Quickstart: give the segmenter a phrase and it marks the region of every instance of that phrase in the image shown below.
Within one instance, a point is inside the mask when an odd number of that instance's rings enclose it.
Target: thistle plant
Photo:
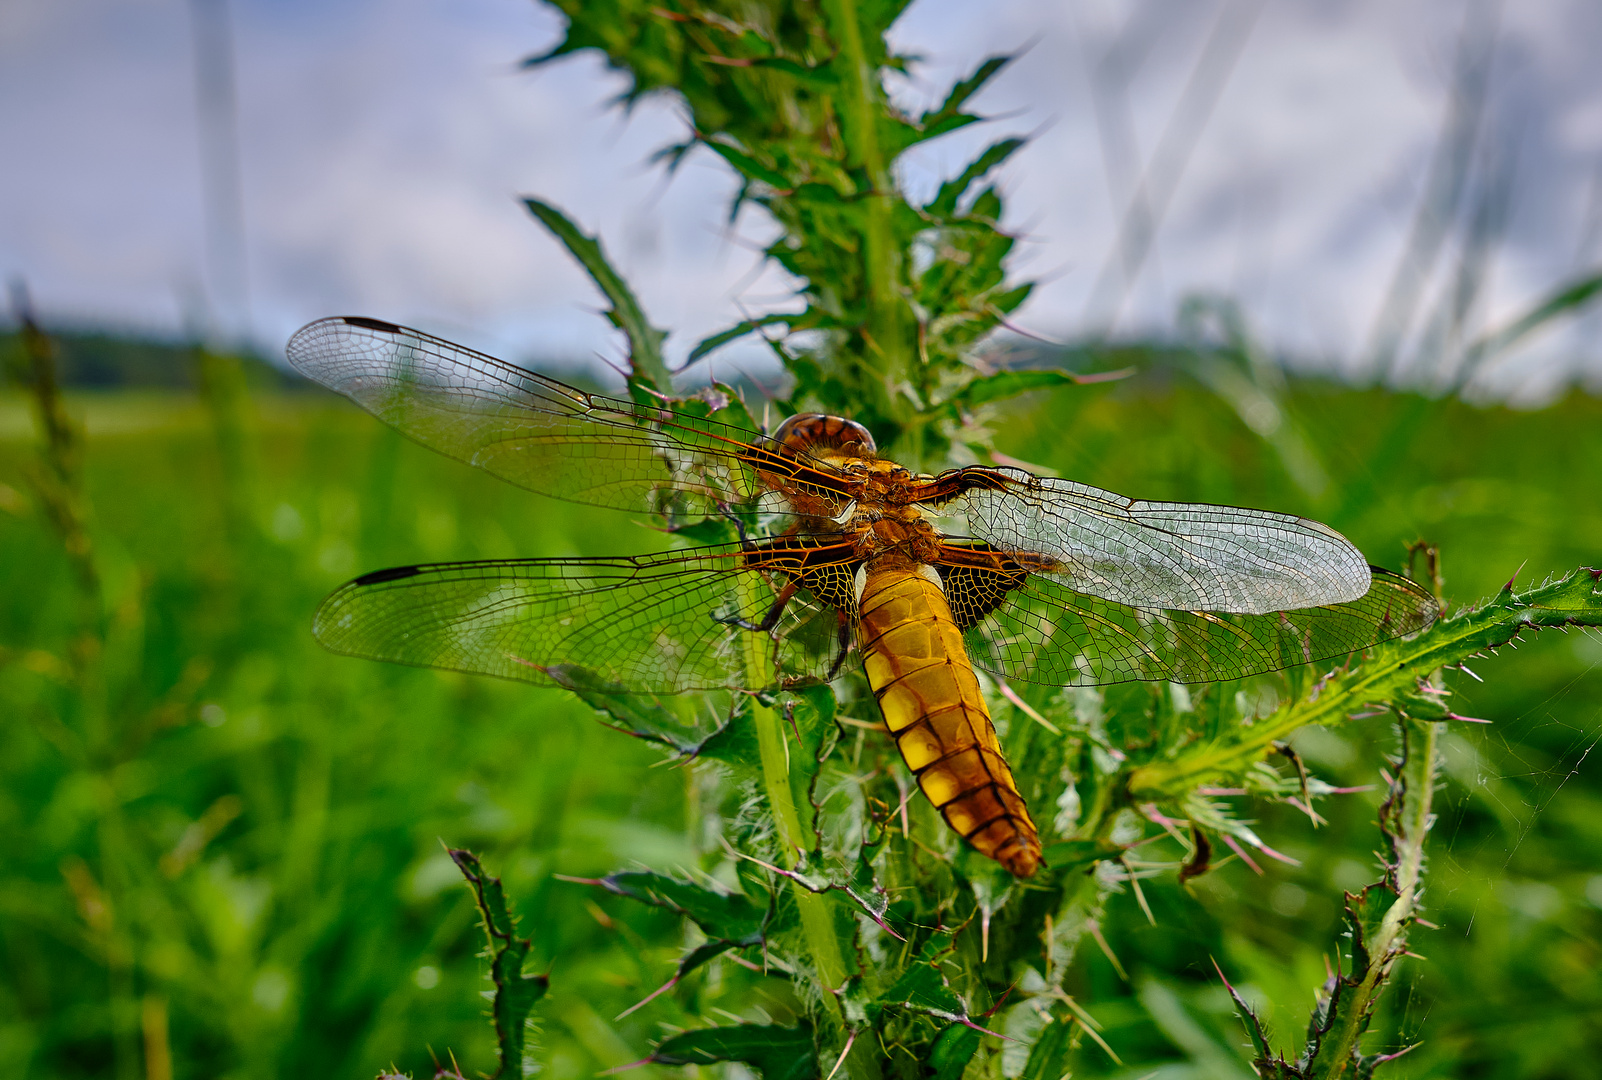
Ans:
[[[1112,689],[987,685],[1008,760],[1042,827],[1047,868],[1021,882],[947,832],[900,767],[861,676],[777,690],[652,701],[576,681],[572,687],[610,727],[658,743],[697,772],[704,819],[720,824],[697,866],[630,868],[574,883],[682,915],[689,941],[674,971],[636,1009],[653,1009],[660,995],[679,995],[710,1022],[665,1037],[644,1061],[667,1065],[741,1061],[771,1080],[982,1075],[1054,1079],[1119,1064],[1095,1017],[1097,1003],[1071,994],[1064,979],[1077,950],[1108,947],[1098,926],[1115,895],[1146,905],[1141,882],[1159,874],[1190,882],[1225,860],[1278,855],[1244,816],[1254,801],[1290,801],[1312,817],[1335,789],[1308,769],[1289,740],[1308,724],[1335,729],[1378,711],[1392,716],[1398,747],[1374,839],[1384,853],[1374,883],[1343,898],[1348,938],[1317,997],[1304,1047],[1278,1052],[1221,965],[1217,976],[1239,1009],[1261,1077],[1366,1077],[1395,1055],[1366,1048],[1362,1039],[1421,913],[1442,731],[1460,718],[1441,673],[1539,628],[1602,624],[1599,572],[1583,569],[1442,617],[1424,633],[1243,685],[1133,684]],[[732,211],[753,202],[781,229],[766,254],[797,280],[797,309],[754,316],[696,345],[690,363],[746,335],[761,335],[791,378],[779,411],[847,414],[875,432],[887,456],[924,470],[995,459],[991,425],[1006,401],[1030,390],[1097,380],[1116,350],[1085,350],[1089,370],[1019,369],[988,361],[982,344],[1030,294],[1030,283],[1011,280],[996,171],[1024,142],[998,138],[920,204],[895,183],[897,160],[910,148],[983,120],[969,101],[1009,60],[991,57],[927,111],[909,115],[888,101],[884,80],[912,62],[884,44],[901,5],[834,0],[743,4],[557,0],[571,22],[561,43],[532,66],[594,48],[630,80],[624,105],[656,92],[678,97],[692,130],[661,156],[669,169],[693,152],[717,154],[741,180]],[[628,343],[631,393],[674,399],[658,330],[595,239],[555,207],[531,198],[527,206],[595,279]],[[559,977],[533,986],[506,902],[470,856],[457,855],[487,916],[504,1076],[523,1060],[526,1016],[563,993]],[[1228,399],[1264,393],[1261,360],[1228,348],[1185,355],[1189,370]],[[1282,430],[1266,445],[1309,492],[1324,484],[1296,430]],[[735,390],[714,385],[695,406],[743,426],[755,426]],[[735,539],[737,522],[684,523],[667,515],[667,527],[696,542]],[[729,974],[695,987],[713,964]],[[1277,705],[1260,711],[1265,685]]]

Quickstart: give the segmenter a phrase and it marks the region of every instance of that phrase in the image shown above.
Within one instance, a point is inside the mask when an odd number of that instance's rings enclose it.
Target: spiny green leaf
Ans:
[[[671,378],[661,353],[666,332],[651,326],[640,304],[627,284],[611,265],[597,239],[584,233],[558,209],[537,199],[529,198],[523,201],[530,212],[556,236],[590,275],[611,304],[607,314],[611,322],[626,334],[630,347],[630,361],[633,377],[660,392],[671,390]]]
[[[500,880],[485,873],[478,858],[466,850],[448,849],[449,855],[463,874],[473,893],[482,918],[492,956],[491,977],[495,987],[492,1012],[498,1043],[499,1067],[493,1078],[521,1076],[525,1038],[525,1023],[535,1003],[547,993],[549,985],[548,975],[525,975],[522,969],[531,945],[529,939],[518,938]]]
[[[723,158],[740,174],[749,179],[758,181],[782,192],[793,186],[788,177],[763,164],[749,154],[721,139],[706,140],[704,145]]]
[[[937,1037],[925,1063],[929,1069],[928,1080],[960,1080],[966,1067],[980,1047],[981,1033],[970,1025],[955,1023],[943,1029]],[[1054,1075],[1053,1080],[1063,1074]]]
[[[815,835],[817,814],[816,789],[822,763],[838,734],[835,722],[836,702],[832,688],[825,684],[785,693],[779,703],[789,730],[798,740],[798,752],[792,758],[790,777],[793,794],[803,829]]]
[[[739,1061],[751,1065],[767,1080],[810,1080],[819,1074],[812,1033],[809,1028],[771,1025],[742,1024],[687,1031],[666,1040],[655,1049],[649,1060],[662,1065],[704,1065],[722,1061]]]
[[[680,913],[691,919],[710,937],[745,943],[753,943],[759,940],[767,912],[742,894],[711,885],[687,881],[651,870],[618,871],[599,880],[599,884],[615,894]]]
[[[675,971],[673,978],[675,982],[724,953],[741,946],[742,943],[725,939],[716,939],[704,943],[694,948],[682,957]]]
[[[589,669],[573,665],[560,665],[544,669],[550,678],[573,693],[603,716],[602,722],[632,736],[667,746],[685,755],[694,755],[706,742],[677,715],[652,696],[634,693],[606,681]]]
[[[1014,57],[1007,55],[997,55],[987,59],[967,78],[954,85],[940,106],[926,112],[917,120],[915,128],[907,133],[903,147],[930,140],[980,119],[962,111],[964,104]]]
[[[1056,369],[1030,369],[1026,370],[1006,370],[974,379],[955,395],[941,404],[954,417],[960,413],[987,403],[1004,400],[1031,391],[1076,384],[1081,380],[1073,373]]]
[[[1073,1023],[1067,1019],[1053,1017],[1040,1033],[1031,1049],[1023,1071],[1020,1075],[1020,1080],[1061,1080],[1068,1075],[1074,1047]]]
[[[1222,968],[1214,960],[1214,966],[1225,986],[1250,1039],[1259,1063],[1268,1061],[1273,1054],[1258,1017],[1223,974]]]
[[[834,66],[829,63],[806,65],[785,57],[769,57],[754,60],[751,66],[784,75],[816,91],[830,92],[838,88],[839,78]]]
[[[726,951],[762,944],[770,912],[754,904],[745,896],[710,883],[697,883],[648,870],[616,872],[595,882],[615,894],[678,913],[692,920],[709,937],[708,941],[692,949],[681,958],[673,977],[673,983]]]
[[[950,931],[938,931],[930,936],[899,978],[874,1001],[876,1008],[904,1007],[948,1017],[965,1017],[967,1013],[963,1000],[950,987],[942,970],[943,958],[952,950],[953,936]]]
[[[1044,847],[1044,862],[1052,873],[1058,877],[1082,871],[1100,861],[1115,860],[1124,854],[1124,848],[1110,841],[1081,839],[1050,841]]]
[[[686,366],[694,363],[709,353],[728,343],[764,327],[785,323],[791,333],[818,325],[820,321],[818,314],[814,312],[794,314],[776,313],[744,321],[704,339],[693,348],[686,362]]]
[[[935,196],[924,208],[931,216],[938,218],[948,217],[955,213],[959,202],[970,186],[1025,145],[1026,140],[1015,137],[999,141],[988,147],[954,179],[943,183]]]
[[[1316,696],[1304,697],[1249,726],[1232,726],[1212,741],[1195,744],[1166,761],[1153,762],[1135,769],[1128,782],[1137,798],[1177,797],[1203,779],[1240,778],[1251,770],[1262,755],[1291,732],[1311,723],[1337,727],[1367,702],[1386,700],[1439,668],[1461,663],[1484,651],[1502,648],[1526,630],[1550,627],[1602,625],[1602,572],[1582,567],[1568,575],[1517,595],[1509,587],[1481,606],[1436,621],[1431,628],[1409,639],[1396,639],[1373,647],[1364,661],[1325,680]]]
[[[760,750],[751,712],[745,699],[737,697],[736,705],[729,718],[718,729],[695,745],[689,752],[696,756],[719,761],[754,771],[760,766]]]
[[[1368,886],[1355,894],[1349,892],[1344,894],[1343,919],[1351,944],[1350,968],[1348,978],[1359,981],[1366,978],[1374,958],[1370,956],[1369,945],[1379,931],[1381,923],[1399,897],[1384,882]]]

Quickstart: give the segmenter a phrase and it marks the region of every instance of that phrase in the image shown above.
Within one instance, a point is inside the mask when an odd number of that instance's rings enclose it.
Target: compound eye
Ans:
[[[773,439],[788,448],[804,452],[819,448],[845,450],[860,455],[872,455],[876,453],[876,444],[871,434],[863,425],[846,418],[818,413],[803,413],[788,417],[774,433]]]
[[[860,452],[870,455],[875,454],[877,450],[876,443],[872,435],[864,425],[848,419],[836,417],[832,418],[841,426],[841,446],[855,445],[860,448]]]
[[[815,442],[810,429],[825,418],[823,414],[815,413],[799,413],[791,416],[784,420],[774,432],[772,438],[783,446],[800,449]]]

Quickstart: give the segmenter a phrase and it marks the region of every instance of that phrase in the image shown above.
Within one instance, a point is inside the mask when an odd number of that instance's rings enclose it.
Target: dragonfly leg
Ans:
[[[742,549],[750,550],[755,546],[748,535],[744,520],[730,509],[728,505],[720,502],[718,506],[718,512],[735,526]]]
[[[837,610],[839,623],[838,640],[839,650],[825,681],[833,681],[839,674],[850,648],[852,624],[844,610]]]
[[[799,587],[799,583],[791,579],[782,587],[774,602],[761,621],[754,622],[735,615],[713,615],[715,621],[750,631],[769,632],[778,624],[784,609]]]

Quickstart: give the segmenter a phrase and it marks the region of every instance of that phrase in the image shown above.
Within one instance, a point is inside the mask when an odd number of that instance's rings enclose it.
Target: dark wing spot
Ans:
[[[417,566],[404,566],[374,571],[363,575],[355,579],[353,584],[357,586],[369,586],[403,579],[418,575],[422,572],[422,568]]]
[[[402,328],[395,324],[367,317],[351,316],[341,318],[346,324],[366,329],[387,333],[395,333],[400,332]]]

